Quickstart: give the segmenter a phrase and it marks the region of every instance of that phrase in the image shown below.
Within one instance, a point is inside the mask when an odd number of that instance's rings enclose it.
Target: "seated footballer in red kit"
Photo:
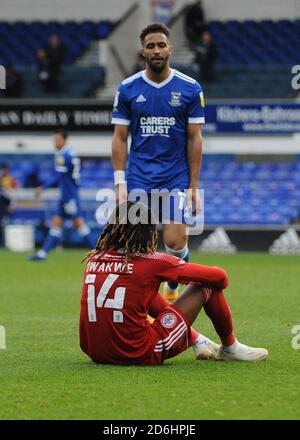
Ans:
[[[234,333],[231,313],[223,292],[228,284],[228,277],[224,269],[189,263],[176,257],[157,252],[157,229],[150,210],[141,203],[126,202],[116,208],[98,241],[95,249],[87,254],[83,261],[87,262],[82,290],[80,324],[80,347],[95,363],[133,365],[158,365],[192,347],[197,359],[209,359],[239,361],[259,361],[267,358],[269,352],[265,349],[249,347],[239,342]],[[191,327],[202,307],[211,320],[221,341],[221,345],[215,343]],[[172,305],[158,293],[160,283],[165,281],[189,284]],[[147,314],[156,319],[151,324],[147,318]]]

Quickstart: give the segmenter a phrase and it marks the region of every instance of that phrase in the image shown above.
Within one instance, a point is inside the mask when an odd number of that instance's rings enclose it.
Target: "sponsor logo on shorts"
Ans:
[[[161,319],[161,323],[163,327],[167,328],[171,328],[175,326],[177,322],[177,318],[176,318],[175,314],[171,313],[166,313]]]

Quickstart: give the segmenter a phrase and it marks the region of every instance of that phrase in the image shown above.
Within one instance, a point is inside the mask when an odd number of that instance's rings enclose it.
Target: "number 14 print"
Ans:
[[[113,311],[113,322],[123,323],[123,313],[119,311],[123,308],[126,288],[124,287],[117,287],[115,290],[115,294],[114,298],[110,299],[106,298],[114,283],[118,279],[119,275],[115,274],[109,274],[105,280],[97,296],[97,299],[95,300],[95,284],[96,275],[94,274],[87,275],[85,280],[85,284],[88,284],[88,293],[87,298],[88,312],[89,322],[97,322],[96,313],[96,307],[100,308],[104,307],[105,308],[118,309]]]

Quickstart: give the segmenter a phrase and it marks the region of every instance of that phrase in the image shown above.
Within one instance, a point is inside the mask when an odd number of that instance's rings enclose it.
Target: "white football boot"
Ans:
[[[268,356],[268,351],[264,348],[255,348],[247,346],[241,343],[237,342],[235,349],[231,349],[225,346],[221,345],[216,357],[217,360],[234,361],[246,361],[250,362],[259,361],[265,360]]]
[[[195,354],[197,360],[207,360],[212,359],[216,360],[220,349],[220,345],[212,341],[206,337],[202,335],[201,336],[200,341],[197,340],[192,346],[194,354]]]

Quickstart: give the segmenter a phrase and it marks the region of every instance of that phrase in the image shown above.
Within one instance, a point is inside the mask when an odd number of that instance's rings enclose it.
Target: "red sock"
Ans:
[[[190,327],[190,332],[188,345],[189,347],[195,343],[199,336],[199,332],[197,332],[194,328]]]
[[[215,329],[221,340],[223,345],[228,346],[234,343],[236,339],[233,330],[233,326],[231,312],[228,304],[225,298],[223,291],[218,291],[214,290],[213,293],[208,301],[204,306],[204,310],[207,315],[211,320],[215,328]]]

